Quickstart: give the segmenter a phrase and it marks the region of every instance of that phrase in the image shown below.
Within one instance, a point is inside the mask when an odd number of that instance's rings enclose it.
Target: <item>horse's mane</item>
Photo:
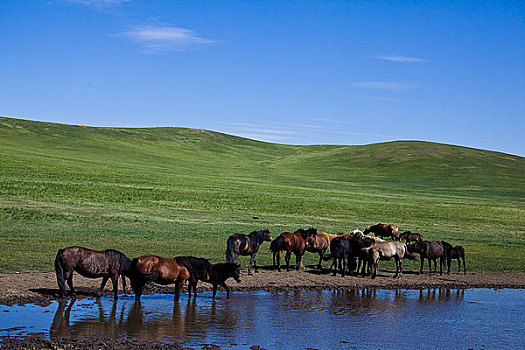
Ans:
[[[269,229],[263,229],[261,230],[253,231],[248,235],[253,235],[260,239],[263,239],[265,235],[266,234],[270,232]]]
[[[441,244],[444,246],[448,248],[452,248],[452,245],[450,243],[443,241],[441,241]]]
[[[112,249],[106,249],[104,252],[105,254],[108,259],[110,266],[118,265],[119,267],[119,273],[123,274],[127,274],[129,271],[131,267],[131,261],[130,259],[126,257],[126,255],[119,251]]]
[[[209,272],[211,269],[211,264],[209,260],[204,258],[200,258],[192,256],[178,256],[180,257],[175,257],[175,259],[178,264],[182,265],[187,268],[190,273],[191,274],[196,273],[195,272],[204,270]]]

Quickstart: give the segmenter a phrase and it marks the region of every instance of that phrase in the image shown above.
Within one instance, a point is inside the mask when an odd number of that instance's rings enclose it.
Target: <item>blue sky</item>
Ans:
[[[395,140],[425,140],[500,151],[525,156],[525,1],[242,1],[46,0],[39,1],[3,0],[0,5],[0,115],[27,119],[95,126],[122,126],[126,127],[175,126],[209,129],[266,141],[289,144],[364,144]]]

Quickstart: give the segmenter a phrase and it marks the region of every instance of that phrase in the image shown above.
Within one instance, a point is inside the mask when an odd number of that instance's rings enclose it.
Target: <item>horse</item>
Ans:
[[[178,300],[180,296],[180,293],[186,281],[190,276],[188,269],[182,265],[178,264],[175,258],[169,258],[152,255],[144,255],[137,258],[134,258],[131,263],[131,284],[135,294],[135,300],[139,301],[142,294],[144,285],[148,282],[155,282],[162,285],[167,285],[175,283],[174,295],[174,299]]]
[[[396,263],[396,272],[393,278],[401,278],[402,272],[402,259],[407,258],[413,260],[416,258],[409,254],[408,250],[407,245],[401,242],[397,241],[390,241],[388,242],[383,242],[377,243],[369,248],[368,255],[369,263],[373,270],[372,274],[372,278],[375,278],[377,273],[378,261],[380,260],[384,260],[388,261],[394,258]]]
[[[345,274],[348,263],[348,259],[350,251],[350,241],[343,236],[337,236],[331,241],[330,246],[330,254],[322,259],[326,261],[331,259],[333,260],[331,265],[328,272],[330,272],[335,265],[333,275],[335,276],[338,268],[343,278]]]
[[[424,259],[428,259],[429,269],[429,274],[432,275],[431,261],[435,262],[434,263],[434,273],[436,273],[436,269],[437,259],[440,258],[440,275],[442,275],[442,268],[445,261],[445,249],[441,242],[433,241],[416,241],[418,242],[409,245],[408,247],[410,252],[414,252],[419,254],[421,262],[419,274],[423,272]]]
[[[295,232],[283,232],[270,244],[270,249],[273,253],[273,266],[275,267],[277,261],[278,271],[281,271],[280,266],[281,251],[286,251],[285,259],[288,272],[290,269],[289,265],[292,252],[296,257],[296,271],[302,266],[302,259],[306,246],[305,242],[308,237],[317,234],[317,230],[314,228],[310,228],[306,230],[300,228]]]
[[[238,283],[241,281],[240,276],[240,268],[238,264],[232,263],[227,263],[211,264],[208,259],[189,256],[181,256],[175,257],[175,261],[180,265],[184,266],[189,271],[188,288],[189,297],[191,298],[192,290],[195,298],[197,295],[197,284],[199,280],[213,284],[213,298],[215,298],[218,285],[222,286],[226,289],[227,295],[227,300],[229,297],[229,289],[225,283],[226,280],[231,277],[235,279]]]
[[[252,275],[251,270],[251,266],[253,265],[256,273],[257,269],[255,258],[261,244],[265,241],[271,241],[272,239],[269,229],[264,229],[259,231],[254,231],[247,235],[243,234],[233,234],[227,239],[226,262],[233,263],[238,257],[240,255],[244,256],[251,255],[248,271],[248,275]]]
[[[126,282],[125,277],[129,272],[131,261],[122,253],[116,250],[110,249],[100,251],[78,246],[71,246],[58,250],[55,260],[55,268],[58,287],[63,298],[68,296],[65,280],[66,281],[72,294],[75,294],[72,278],[74,271],[87,278],[102,278],[102,282],[97,294],[100,296],[108,280],[111,279],[113,286],[113,295],[116,300],[118,297],[118,278],[122,275],[122,280],[124,292],[126,295]]]
[[[305,247],[306,251],[319,254],[319,261],[317,265],[318,270],[323,268],[321,264],[323,257],[331,242],[337,236],[334,234],[330,234],[323,232],[318,232],[317,235],[312,235],[308,237],[305,241]]]
[[[369,247],[379,242],[385,242],[378,237],[370,236],[366,236],[359,230],[354,230],[352,237],[349,242],[350,242],[349,267],[350,272],[355,271],[357,275],[362,261],[363,263],[363,269],[364,269],[368,260],[367,256],[363,256],[362,249]],[[356,259],[358,259],[358,263],[356,263]]]
[[[398,238],[398,234],[399,230],[397,226],[390,224],[389,225],[380,223],[378,224],[366,227],[363,233],[366,234],[372,232],[376,235],[374,236],[380,236],[381,238],[386,237],[392,237],[393,242],[394,241],[399,240]]]
[[[462,259],[463,265],[464,274],[466,274],[465,259],[465,251],[463,247],[462,246],[458,246],[452,247],[452,245],[451,244],[441,240],[441,244],[444,246],[445,250],[446,261],[448,270],[447,272],[450,276],[451,263],[452,259],[457,259],[458,263],[458,272],[459,274],[461,270],[461,266],[460,259]]]
[[[421,234],[409,231],[405,231],[399,235],[399,241],[405,240],[406,244],[410,244],[411,242],[422,241],[423,241],[423,237]]]

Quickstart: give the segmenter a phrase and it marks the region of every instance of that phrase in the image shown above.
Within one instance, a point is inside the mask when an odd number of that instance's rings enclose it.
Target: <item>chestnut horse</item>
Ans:
[[[135,294],[135,300],[139,301],[142,294],[144,285],[148,282],[152,281],[162,285],[166,285],[175,283],[174,298],[178,300],[180,296],[180,293],[186,281],[191,276],[187,268],[177,263],[174,258],[169,258],[152,255],[144,255],[132,260],[131,267],[131,284]]]
[[[410,244],[412,242],[423,241],[423,237],[421,234],[409,231],[405,231],[399,235],[399,241],[405,240],[406,244]]]
[[[463,265],[464,274],[466,274],[465,259],[465,251],[463,247],[462,246],[458,246],[452,247],[452,245],[451,244],[444,241],[441,241],[441,242],[445,249],[446,262],[448,266],[447,267],[448,269],[447,274],[451,275],[450,274],[451,264],[452,259],[457,259],[458,263],[458,272],[459,274],[461,270],[461,266],[460,259],[462,259]]]
[[[245,256],[249,255],[251,256],[248,268],[248,275],[252,275],[251,270],[252,263],[256,272],[258,273],[255,258],[261,244],[265,241],[271,241],[272,238],[268,229],[258,231],[254,231],[247,235],[243,234],[233,234],[227,239],[226,262],[233,263],[235,262],[239,255]]]
[[[294,232],[284,232],[271,243],[270,249],[273,253],[273,266],[275,266],[277,261],[278,271],[281,271],[280,266],[281,251],[286,251],[285,259],[287,266],[287,271],[290,271],[290,260],[292,252],[296,257],[296,271],[302,266],[302,259],[306,246],[305,240],[310,236],[318,234],[316,228],[310,228],[306,230],[301,228]]]
[[[58,250],[55,261],[55,268],[57,281],[62,297],[67,297],[68,294],[65,282],[66,280],[72,294],[76,293],[75,292],[72,279],[74,271],[87,278],[102,278],[102,282],[98,292],[100,297],[108,279],[112,279],[114,299],[118,299],[118,278],[122,275],[122,280],[124,292],[126,294],[126,282],[124,276],[128,274],[130,268],[131,262],[123,253],[112,249],[101,251],[94,250],[78,246],[72,246]]]
[[[399,240],[398,238],[398,234],[399,230],[397,226],[390,224],[389,225],[380,223],[379,224],[368,226],[365,228],[364,233],[365,234],[372,232],[377,236],[382,237],[380,238],[387,237],[392,237],[393,242],[394,241]]]
[[[198,258],[191,256],[182,256],[174,258],[179,265],[185,266],[190,275],[188,279],[188,289],[189,297],[191,297],[193,289],[194,297],[197,297],[197,284],[199,280],[213,284],[213,298],[215,298],[218,285],[220,285],[224,287],[227,293],[227,300],[229,297],[229,289],[225,282],[230,277],[234,278],[238,283],[241,281],[240,276],[240,268],[238,264],[232,263],[225,263],[211,264],[208,259],[202,258]]]
[[[333,238],[337,237],[337,235],[323,232],[318,232],[317,235],[312,235],[308,237],[305,241],[305,247],[306,251],[319,254],[319,261],[317,265],[317,269],[322,269],[321,263],[324,255],[330,244]]]

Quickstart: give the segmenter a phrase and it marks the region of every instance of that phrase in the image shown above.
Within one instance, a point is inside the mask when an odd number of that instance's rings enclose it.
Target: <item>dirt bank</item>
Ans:
[[[357,288],[363,287],[392,289],[397,288],[415,289],[438,288],[525,288],[525,272],[490,272],[476,271],[465,274],[438,275],[418,274],[407,270],[400,279],[392,279],[393,272],[384,270],[379,271],[377,278],[349,276],[333,276],[325,271],[321,272],[317,270],[307,268],[301,271],[279,272],[268,269],[262,269],[252,276],[248,276],[244,270],[241,283],[237,283],[231,279],[227,283],[234,291],[253,290],[275,290],[295,288],[310,289]],[[0,304],[46,303],[56,299],[58,295],[55,273],[28,272],[18,274],[0,274]],[[93,296],[100,284],[100,279],[87,279],[75,274],[74,283],[79,296]],[[144,293],[172,293],[174,288],[150,285]],[[210,284],[199,284],[199,290],[210,290]],[[106,294],[111,294],[111,283],[108,283],[105,290]]]

